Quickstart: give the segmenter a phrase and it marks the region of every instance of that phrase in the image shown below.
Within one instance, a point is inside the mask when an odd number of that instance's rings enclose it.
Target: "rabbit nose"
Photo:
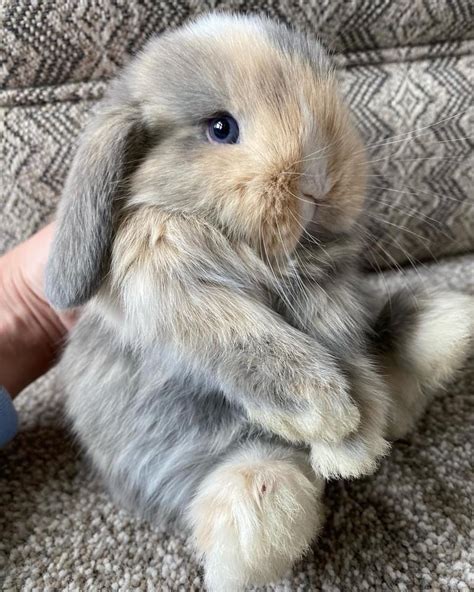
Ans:
[[[310,223],[312,221],[315,214],[317,205],[315,195],[312,193],[305,192],[301,192],[301,196],[299,200],[299,210],[302,222],[303,228],[306,228]]]
[[[316,179],[313,179],[313,177],[308,175],[301,179],[299,183],[299,192],[303,199],[306,199],[312,201],[316,201],[317,197],[319,193],[319,189],[318,184]]]
[[[323,199],[327,192],[328,178],[324,170],[322,169],[317,171],[305,169],[299,179],[299,188],[300,194],[305,198],[311,199],[317,202]]]
[[[326,187],[324,182],[320,179],[310,179],[312,180],[305,179],[305,182],[300,184],[299,189],[300,194],[304,200],[306,199],[316,203],[323,201],[326,194]]]

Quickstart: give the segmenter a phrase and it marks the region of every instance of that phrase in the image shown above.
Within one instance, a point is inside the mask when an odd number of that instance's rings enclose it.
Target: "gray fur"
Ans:
[[[113,233],[114,213],[114,204],[124,191],[121,184],[129,173],[128,161],[137,159],[138,152],[146,141],[142,134],[137,146],[137,139],[132,137],[143,127],[137,119],[135,111],[127,106],[119,110],[105,105],[100,114],[89,126],[83,137],[66,182],[58,214],[58,224],[46,272],[45,287],[48,299],[56,308],[63,309],[84,304],[92,297],[99,287],[107,270]]]
[[[112,493],[122,504],[152,520],[174,518],[181,515],[202,479],[219,461],[239,443],[251,438],[252,427],[247,426],[241,410],[228,402],[222,395],[204,388],[183,365],[174,371],[167,363],[165,348],[152,347],[141,355],[125,345],[121,346],[99,318],[92,314],[85,314],[75,330],[61,363],[63,376],[67,376],[69,387],[68,412],[75,420],[74,428],[84,440],[93,444],[90,451],[96,465],[105,476]],[[100,395],[96,389],[100,385]]]
[[[372,344],[376,352],[385,353],[398,353],[403,355],[406,345],[406,343],[417,328],[417,320],[423,308],[426,297],[425,291],[421,287],[416,287],[411,290],[406,288],[398,291],[389,298],[376,318],[373,328],[373,335]]]

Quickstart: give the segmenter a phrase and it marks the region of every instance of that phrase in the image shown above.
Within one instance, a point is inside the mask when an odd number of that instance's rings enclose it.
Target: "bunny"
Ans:
[[[413,428],[435,387],[445,384],[466,359],[471,332],[473,303],[466,295],[427,293],[420,288],[392,295],[385,304],[364,288],[360,265],[362,244],[356,221],[363,224],[366,167],[363,145],[340,98],[334,69],[319,42],[264,17],[211,14],[152,39],[117,79],[81,139],[60,203],[57,228],[46,272],[46,290],[51,303],[59,309],[83,305],[83,312],[59,364],[67,395],[67,410],[75,431],[116,499],[149,520],[179,520],[189,529],[204,564],[206,585],[211,592],[228,592],[277,579],[304,553],[321,528],[324,513],[322,498],[326,478],[355,477],[373,472],[392,440]]]

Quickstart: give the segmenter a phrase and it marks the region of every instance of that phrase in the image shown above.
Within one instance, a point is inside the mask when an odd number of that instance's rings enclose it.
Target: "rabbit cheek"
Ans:
[[[319,223],[329,230],[337,232],[346,232],[351,228],[363,210],[365,201],[365,188],[366,170],[364,157],[358,142],[355,138],[347,152],[337,155],[334,163],[335,180],[325,200],[329,207],[322,207],[318,213]]]
[[[349,231],[359,216],[364,206],[365,196],[366,168],[366,157],[362,142],[350,119],[349,113],[341,101],[335,89],[328,86],[321,95],[322,106],[326,106],[326,110],[317,114],[317,119],[320,123],[325,144],[328,148],[325,153],[327,158],[326,177],[328,187],[317,213],[317,221],[323,228],[336,233]]]

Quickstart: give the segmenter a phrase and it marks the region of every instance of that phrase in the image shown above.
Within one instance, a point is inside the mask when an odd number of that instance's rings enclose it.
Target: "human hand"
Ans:
[[[44,295],[43,280],[44,271],[53,234],[53,224],[50,224],[24,242],[0,257],[0,385],[4,386],[13,397],[29,384],[48,370],[56,360],[59,349],[67,333],[74,323],[76,312],[57,312],[51,308]]]

